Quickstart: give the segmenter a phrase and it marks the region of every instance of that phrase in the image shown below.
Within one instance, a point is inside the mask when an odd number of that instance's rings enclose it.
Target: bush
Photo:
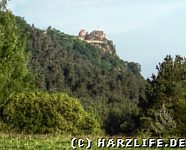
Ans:
[[[100,131],[99,125],[96,120],[92,117],[86,112],[84,110],[80,103],[77,99],[72,98],[65,94],[59,93],[55,93],[51,94],[44,92],[29,92],[25,93],[21,93],[14,96],[10,98],[9,102],[3,111],[3,119],[5,123],[9,124],[12,128],[22,132],[33,133],[54,133],[58,132],[60,133],[83,134],[92,134],[96,132]]]

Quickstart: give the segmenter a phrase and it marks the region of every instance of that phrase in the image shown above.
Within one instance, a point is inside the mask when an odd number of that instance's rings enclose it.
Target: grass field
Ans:
[[[0,134],[0,150],[71,150],[71,136],[57,135],[26,135],[8,134]],[[151,150],[149,149],[156,150],[167,150],[176,149],[174,148],[156,148],[158,149],[152,148],[133,148],[133,149],[146,150]],[[104,150],[102,149],[108,150],[104,148],[97,148],[94,143],[94,146],[91,148],[94,150]],[[186,148],[177,148],[176,150],[185,150]],[[93,141],[95,140],[96,142],[96,139],[97,138],[93,137]],[[115,150],[117,149],[115,148],[109,148]],[[121,148],[119,149],[123,149],[125,148]],[[130,148],[126,148],[124,149],[128,149]]]

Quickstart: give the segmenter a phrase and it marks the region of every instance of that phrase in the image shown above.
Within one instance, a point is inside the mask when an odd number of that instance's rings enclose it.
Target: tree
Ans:
[[[146,117],[142,117],[141,120],[143,123],[143,128],[146,129],[146,133],[148,130],[148,132],[153,133],[153,135],[157,136],[161,136],[165,135],[172,134],[172,132],[174,132],[177,126],[176,125],[176,121],[175,121],[170,113],[165,106],[165,104],[164,104],[158,109],[160,110],[150,109],[148,111]]]
[[[181,135],[186,135],[186,127],[185,129],[186,123],[186,80],[183,81],[185,82],[182,82],[183,87],[180,92],[180,94],[175,105],[175,118],[177,122],[177,128],[178,130]]]
[[[1,0],[0,3],[0,10],[2,11],[6,10],[6,8],[7,0]]]
[[[186,79],[186,59],[178,55],[177,55],[174,60],[171,56],[167,56],[162,63],[159,63],[159,66],[156,67],[158,71],[157,75],[152,75],[152,79],[148,79],[148,85],[147,83],[146,93],[148,101],[143,103],[142,107],[145,107],[144,112],[147,112],[145,116],[148,118],[148,113],[151,111],[155,112],[155,116],[154,115],[150,117],[154,121],[157,123],[157,116],[157,112],[162,109],[162,106],[166,107],[164,109],[168,111],[169,118],[173,118],[172,124],[175,121],[178,126],[178,134],[185,134],[186,118],[185,120],[186,98],[186,87],[185,83]],[[167,128],[166,130],[172,130],[171,128]],[[163,124],[160,125],[163,126]],[[161,123],[163,122],[158,122]]]
[[[15,19],[13,15],[7,10],[6,9],[6,5],[7,1],[3,0],[2,2],[1,0],[0,10],[1,8],[0,15],[0,84],[0,110],[6,103],[10,96],[17,92],[21,92],[27,90],[31,88],[33,84],[31,82],[31,76],[27,68],[27,57],[25,53],[26,39],[24,35],[20,33],[16,25]]]

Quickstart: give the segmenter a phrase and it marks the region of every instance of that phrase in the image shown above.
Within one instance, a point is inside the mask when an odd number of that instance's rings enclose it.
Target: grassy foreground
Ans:
[[[24,135],[18,134],[20,135],[14,134],[0,134],[0,149],[3,150],[71,150],[71,136],[57,135]],[[174,148],[156,148],[158,149],[152,148],[125,148],[131,150],[131,149],[146,150],[151,150],[149,149],[156,150],[167,150],[176,149]],[[102,149],[104,148],[97,148],[95,145],[91,148],[94,150],[99,150],[97,149],[104,150]],[[176,150],[183,150],[186,148],[178,148]],[[112,150],[116,150],[116,148],[109,148]],[[91,138],[96,140],[96,139],[95,137]],[[121,147],[120,149],[122,149]],[[119,150],[118,148],[117,150]]]
[[[21,135],[11,134],[13,135],[7,134],[1,134],[0,139],[0,149],[3,150],[59,150],[66,150],[71,149],[70,145],[70,141],[71,137],[58,135]]]

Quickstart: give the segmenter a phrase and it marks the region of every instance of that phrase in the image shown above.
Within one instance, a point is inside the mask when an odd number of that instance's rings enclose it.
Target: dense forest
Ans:
[[[28,44],[26,50],[30,57],[29,66],[30,71],[35,75],[37,88],[49,92],[65,92],[74,97],[78,97],[86,110],[96,115],[103,127],[109,133],[131,132],[135,128],[133,124],[136,120],[135,118],[138,113],[138,105],[140,97],[144,97],[145,87],[145,81],[140,73],[140,65],[133,62],[126,62],[122,60],[115,54],[115,50],[112,42],[108,42],[110,48],[113,53],[105,53],[103,56],[102,49],[81,40],[74,36],[70,36],[50,27],[46,31],[38,29],[33,26],[29,26],[24,20],[17,16],[17,23],[21,30],[28,35]],[[124,120],[119,120],[113,127],[113,119],[116,117],[112,115],[120,116],[121,114]],[[127,120],[128,124],[124,128],[120,126]],[[121,103],[126,105],[120,107]],[[114,130],[116,127],[118,131]]]
[[[124,61],[117,56],[115,47],[112,41],[107,39],[107,45],[102,44],[98,47],[81,40],[75,36],[66,34],[49,26],[45,31],[37,28],[33,25],[29,25],[22,17],[16,16],[6,9],[6,1],[2,0],[0,10],[0,69],[0,122],[1,130],[31,133],[53,133],[90,134],[127,135],[138,135],[142,134],[152,136],[177,135],[186,135],[185,124],[186,126],[186,59],[178,55],[174,58],[167,55],[163,62],[157,66],[158,73],[147,80],[144,79],[140,72],[142,67],[137,63]],[[111,53],[102,53],[105,46],[109,47]]]

